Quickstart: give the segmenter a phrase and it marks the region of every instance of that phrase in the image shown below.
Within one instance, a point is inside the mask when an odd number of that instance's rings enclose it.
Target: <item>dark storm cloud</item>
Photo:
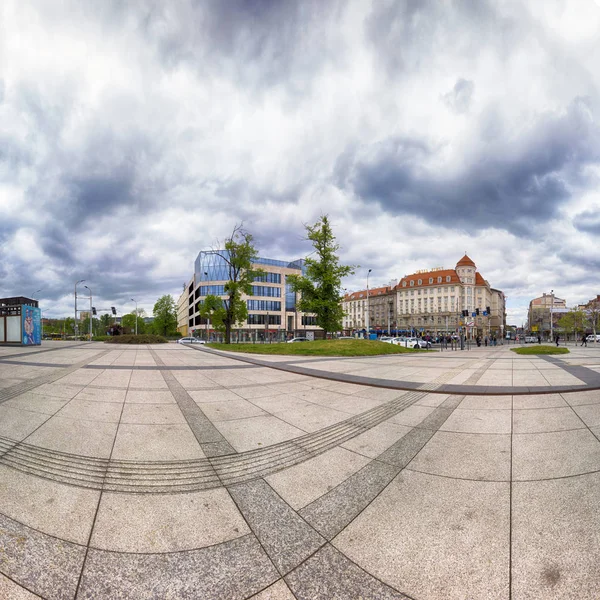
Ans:
[[[534,227],[555,217],[560,207],[571,198],[571,188],[585,183],[584,166],[600,161],[600,131],[585,100],[575,99],[564,115],[544,115],[517,138],[506,143],[497,143],[472,160],[461,173],[448,175],[426,167],[427,159],[436,155],[419,140],[389,140],[372,149],[368,158],[357,158],[346,179],[354,192],[368,202],[375,202],[391,213],[418,216],[433,224],[469,228],[499,227],[522,235]],[[345,156],[341,164],[348,170],[350,163]],[[335,179],[340,180],[340,172],[334,174]]]
[[[600,235],[600,206],[598,208],[580,213],[576,215],[573,221],[574,225],[579,231],[597,235]]]
[[[449,109],[458,114],[464,114],[469,110],[474,92],[474,82],[459,78],[455,84],[452,90],[441,97],[444,103]]]

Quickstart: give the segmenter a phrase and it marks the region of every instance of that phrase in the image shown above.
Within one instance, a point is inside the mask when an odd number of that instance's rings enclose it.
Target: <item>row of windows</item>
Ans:
[[[268,325],[281,325],[281,315],[249,314],[247,320],[248,325],[267,325],[267,317],[268,319]]]
[[[281,284],[281,274],[277,273],[265,272],[255,277],[254,281],[269,283]]]
[[[437,283],[442,283],[443,281],[443,277],[438,275],[437,279]],[[447,275],[445,279],[447,283],[451,282],[451,276]],[[423,284],[423,280],[422,279],[418,279],[417,281],[417,285],[421,285]],[[434,282],[434,278],[430,276],[429,280],[429,284],[433,284]],[[411,280],[410,285],[412,288],[415,284],[415,280]],[[402,285],[405,287],[407,286],[407,282],[405,280]]]
[[[211,295],[220,296],[225,295],[224,285],[207,285],[203,286],[200,286],[199,291],[200,289],[200,296],[204,296]]]
[[[302,325],[305,326],[315,326],[317,325],[315,316],[303,316],[302,319]]]
[[[276,311],[281,311],[281,301],[259,300],[247,300],[247,306],[248,310]]]
[[[281,297],[281,288],[277,287],[259,286],[252,286],[252,296],[275,297]]]

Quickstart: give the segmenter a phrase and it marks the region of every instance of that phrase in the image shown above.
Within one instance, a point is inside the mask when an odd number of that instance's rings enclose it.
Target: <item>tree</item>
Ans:
[[[213,295],[207,295],[204,300],[198,303],[198,308],[199,314],[202,318],[209,319],[217,331],[225,332],[224,316],[226,316],[226,312],[224,303],[222,299]]]
[[[105,335],[112,322],[112,317],[109,313],[105,313],[100,316],[100,330],[103,336],[104,335]]]
[[[122,325],[133,333],[136,331],[136,319],[137,318],[137,333],[141,334],[145,333],[145,323],[143,319],[139,316],[136,317],[135,311],[135,309],[132,313],[124,315],[122,318]]]
[[[584,312],[573,307],[569,312],[565,313],[558,321],[558,325],[563,331],[572,332],[574,336],[576,340],[579,334],[584,332],[586,316]]]
[[[252,243],[254,237],[242,229],[242,225],[235,225],[231,235],[225,242],[225,251],[215,249],[214,253],[220,257],[226,265],[228,273],[228,280],[224,286],[224,291],[227,298],[221,301],[222,306],[218,307],[212,299],[207,308],[211,312],[211,319],[216,328],[225,332],[225,344],[231,344],[231,330],[234,325],[243,323],[248,317],[247,305],[242,295],[252,295],[252,284],[256,277],[261,274],[263,270],[253,268],[253,261],[258,255]],[[202,304],[206,304],[206,299]]]
[[[165,336],[175,334],[177,330],[177,321],[175,301],[171,295],[164,295],[158,299],[153,308],[153,315],[154,317],[153,328],[156,334]]]
[[[600,328],[600,295],[598,298],[590,301],[586,306],[586,311],[592,332],[595,336],[598,332]]]
[[[336,253],[340,246],[336,242],[328,217],[324,215],[313,226],[305,225],[308,235],[308,239],[313,242],[317,258],[305,258],[305,276],[296,275],[288,276],[287,280],[291,285],[293,290],[301,294],[298,306],[299,310],[306,313],[314,313],[316,317],[316,323],[327,333],[341,330],[344,313],[341,302],[343,298],[341,283],[342,278],[354,273],[355,266],[344,266],[339,264],[339,258]]]

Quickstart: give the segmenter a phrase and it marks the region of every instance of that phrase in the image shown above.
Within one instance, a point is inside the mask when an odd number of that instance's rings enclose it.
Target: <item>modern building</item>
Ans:
[[[304,260],[286,261],[264,258],[256,258],[253,263],[254,267],[263,271],[254,281],[252,295],[243,297],[247,304],[248,317],[246,322],[233,329],[232,341],[280,341],[292,336],[305,336],[311,338],[319,338],[325,336],[321,328],[317,327],[314,315],[305,314],[297,311],[298,294],[291,290],[291,285],[286,279],[291,275],[303,275]],[[225,250],[200,251],[195,262],[194,273],[177,302],[178,330],[184,335],[197,335],[202,337],[219,339],[223,336],[216,332],[207,319],[201,317],[198,311],[199,303],[208,295],[218,296],[226,300],[225,285],[230,279],[229,267],[225,259],[227,255]]]
[[[546,337],[557,327],[558,320],[568,311],[566,300],[558,297],[553,293],[547,294],[545,293],[540,297],[535,298],[529,302],[528,317],[528,330],[533,333],[542,335]],[[552,328],[550,324],[552,318]]]
[[[421,270],[403,277],[395,287],[370,289],[368,303],[371,329],[386,331],[389,325],[391,332],[427,334],[451,334],[463,327],[471,337],[489,335],[503,336],[506,322],[506,298],[502,291],[491,287],[479,272],[474,262],[466,254],[457,262],[455,269],[436,268]],[[346,295],[343,308],[347,314],[345,325],[349,331],[366,327],[367,298],[365,290]],[[468,316],[463,316],[463,311],[468,311]]]
[[[0,298],[0,344],[29,345],[40,345],[42,336],[41,317],[41,312],[38,301],[30,298],[22,297],[10,297],[8,298]]]

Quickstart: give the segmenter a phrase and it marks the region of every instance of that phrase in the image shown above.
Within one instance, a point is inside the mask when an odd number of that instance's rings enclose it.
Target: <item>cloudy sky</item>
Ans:
[[[294,260],[312,251],[302,227],[326,212],[333,222],[344,262],[361,266],[344,284],[350,290],[364,288],[368,268],[371,286],[384,285],[418,269],[454,266],[466,250],[487,280],[508,296],[508,322],[521,325],[530,299],[551,289],[572,305],[600,294],[600,0],[449,0],[357,1],[211,0],[63,1],[4,0],[0,5],[0,296],[38,294],[47,317],[72,313],[74,281],[85,278],[99,307],[116,305],[121,313],[133,309],[132,297],[151,314],[155,299],[168,292],[176,298],[191,275],[197,251],[215,244],[241,222],[253,234],[261,256]]]

